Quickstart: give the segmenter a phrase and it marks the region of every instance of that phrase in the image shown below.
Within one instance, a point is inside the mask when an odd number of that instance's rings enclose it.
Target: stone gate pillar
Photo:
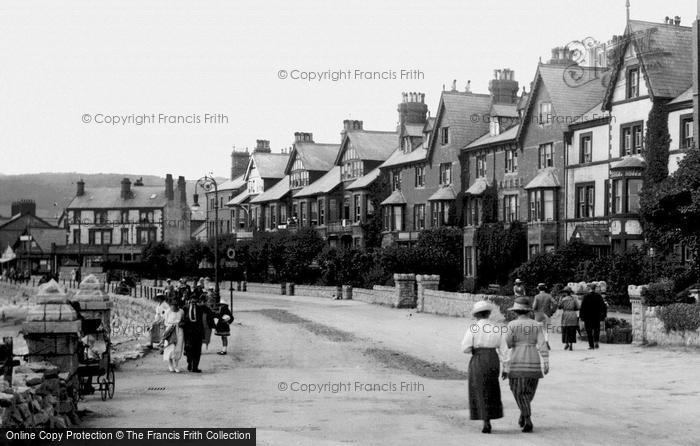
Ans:
[[[395,290],[394,307],[399,308],[416,308],[415,276],[415,274],[394,274]]]
[[[28,347],[27,362],[34,362],[46,361],[58,367],[60,372],[67,372],[71,374],[78,368],[78,335],[81,329],[81,323],[77,313],[70,304],[65,290],[59,286],[57,282],[52,280],[40,287],[37,296],[37,304],[29,308],[22,330]]]
[[[103,327],[107,333],[111,333],[111,309],[112,305],[102,283],[100,282],[99,278],[94,275],[89,275],[79,284],[79,289],[71,300],[79,304],[81,316],[86,319],[101,319]]]
[[[646,286],[640,286],[628,285],[628,295],[630,300],[632,313],[632,333],[633,339],[632,343],[635,345],[642,345],[647,342],[646,335],[645,306],[643,305],[641,293]]]
[[[431,290],[437,290],[439,285],[440,275],[416,275],[417,289],[417,311],[422,312],[424,309],[424,292],[426,289]]]

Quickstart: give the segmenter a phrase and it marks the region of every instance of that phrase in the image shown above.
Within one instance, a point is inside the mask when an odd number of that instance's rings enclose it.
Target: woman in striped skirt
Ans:
[[[539,379],[543,378],[549,371],[549,350],[545,338],[543,325],[528,317],[531,310],[529,299],[517,298],[513,306],[509,309],[517,314],[517,318],[509,323],[505,338],[506,343],[509,349],[505,362],[506,366],[502,376],[509,379],[510,387],[521,413],[519,423],[523,432],[531,432],[533,428],[531,417],[531,402],[534,398]]]
[[[469,325],[461,345],[463,352],[472,354],[469,364],[468,373],[470,420],[483,420],[482,433],[491,433],[491,427],[490,420],[502,418],[503,414],[500,387],[498,380],[501,357],[507,349],[503,334],[504,327],[489,320],[492,307],[487,301],[481,301],[475,303],[472,309],[472,315],[476,320]]]

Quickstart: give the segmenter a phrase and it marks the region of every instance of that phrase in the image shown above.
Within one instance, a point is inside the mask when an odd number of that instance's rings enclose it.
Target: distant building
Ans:
[[[138,179],[133,185],[129,178],[122,178],[120,187],[89,188],[82,180],[77,182],[76,195],[66,208],[67,216],[68,242],[64,249],[58,252],[60,265],[70,264],[76,261],[84,267],[98,267],[108,261],[128,262],[139,261],[143,247],[151,242],[163,242],[172,246],[179,246],[191,239],[190,221],[191,215],[187,202],[185,177],[180,176],[175,186],[172,175],[167,174],[164,186],[146,186]]]
[[[51,224],[36,215],[36,205],[34,201],[25,199],[14,202],[11,206],[11,217],[0,224],[0,267],[3,271],[13,269],[21,272],[28,271],[33,274],[42,274],[54,271],[53,256],[55,249],[66,244],[66,234],[64,229]]]

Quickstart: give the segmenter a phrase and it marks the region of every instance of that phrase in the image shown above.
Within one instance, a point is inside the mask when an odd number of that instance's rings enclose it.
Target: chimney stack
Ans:
[[[271,153],[270,142],[269,140],[256,140],[256,147],[255,145],[254,153]]]
[[[403,101],[399,105],[397,110],[399,113],[399,126],[406,124],[426,124],[428,108],[425,102],[425,94],[416,92],[410,93],[403,92],[402,97]]]
[[[233,150],[231,154],[231,173],[230,179],[232,180],[240,176],[245,174],[249,161],[249,154],[247,150],[243,151],[237,151],[234,146]]]
[[[83,196],[85,193],[85,183],[82,178],[75,184],[77,185],[76,196],[79,197]]]
[[[295,132],[294,134],[295,138],[295,142],[299,143],[302,142],[308,142],[313,143],[313,134],[308,132]]]
[[[172,175],[172,174],[167,173],[169,174],[166,174],[165,183],[165,192],[166,198],[169,202],[174,200],[174,183]]]
[[[185,177],[183,176],[179,176],[178,179],[177,187],[179,192],[179,199],[182,204],[187,204],[187,197],[186,184]]]
[[[676,26],[680,26],[681,21],[681,17],[679,16],[675,16],[674,19],[674,25]]]
[[[519,86],[518,82],[514,80],[514,71],[508,68],[505,68],[501,70],[494,70],[494,78],[489,83],[489,90],[491,97],[493,103],[504,104],[515,104],[517,101]]]
[[[132,198],[131,186],[131,182],[129,178],[123,178],[121,181],[121,199],[126,200]]]
[[[11,216],[20,215],[29,215],[36,216],[36,204],[34,200],[28,199],[22,199],[11,203]]]

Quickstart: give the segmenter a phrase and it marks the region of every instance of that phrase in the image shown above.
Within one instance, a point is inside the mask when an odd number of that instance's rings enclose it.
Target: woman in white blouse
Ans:
[[[500,363],[504,362],[504,371],[507,366],[507,348],[503,333],[504,325],[488,320],[492,310],[491,304],[485,301],[479,301],[474,304],[471,314],[476,319],[469,324],[461,345],[463,353],[472,354],[469,365],[468,374],[470,420],[483,420],[483,433],[490,433],[492,428],[489,420],[503,418],[503,411],[499,381]]]
[[[179,373],[178,363],[182,356],[184,348],[184,339],[183,330],[180,324],[185,313],[179,307],[176,301],[171,301],[169,310],[164,314],[164,319],[166,338],[166,346],[163,353],[163,360],[168,362],[168,368],[170,372]]]

